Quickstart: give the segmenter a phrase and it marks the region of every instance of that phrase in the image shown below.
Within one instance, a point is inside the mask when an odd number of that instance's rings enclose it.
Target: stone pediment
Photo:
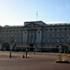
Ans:
[[[36,21],[34,22],[25,22],[24,24],[24,28],[35,28],[45,26],[47,25],[43,22],[41,21]]]
[[[24,26],[24,28],[34,28],[43,27],[37,24],[32,23],[34,24],[29,24]]]

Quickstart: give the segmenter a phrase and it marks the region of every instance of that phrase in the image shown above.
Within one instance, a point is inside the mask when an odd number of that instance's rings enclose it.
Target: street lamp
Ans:
[[[15,52],[16,50],[16,46],[17,40],[15,38]]]
[[[9,56],[11,59],[12,52],[12,48],[11,47],[13,46],[10,46],[10,56]]]
[[[11,35],[11,39],[10,48],[10,57],[9,55],[10,59],[12,57],[12,53],[13,41],[13,35]]]
[[[2,40],[2,35],[0,35],[0,51],[2,48],[2,44],[1,46]]]

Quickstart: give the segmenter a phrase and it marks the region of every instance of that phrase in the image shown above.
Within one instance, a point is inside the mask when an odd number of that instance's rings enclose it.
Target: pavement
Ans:
[[[58,57],[57,55],[59,54],[55,53],[37,53],[35,54],[31,52],[29,54],[28,52],[29,58],[22,58],[23,54],[25,56],[26,55],[25,52],[12,52],[12,58],[9,58],[9,52],[5,51],[0,51],[0,70],[70,70],[70,63],[56,63],[56,61]],[[70,62],[70,57],[68,57],[68,61]]]

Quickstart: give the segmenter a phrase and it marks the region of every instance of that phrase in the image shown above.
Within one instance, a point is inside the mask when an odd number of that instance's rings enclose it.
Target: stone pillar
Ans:
[[[23,32],[23,41],[25,47],[27,44],[27,40],[28,32],[29,31],[25,30]]]
[[[39,48],[41,47],[41,44],[42,32],[39,28],[36,32],[36,46]],[[39,50],[40,50],[41,49],[39,49]]]

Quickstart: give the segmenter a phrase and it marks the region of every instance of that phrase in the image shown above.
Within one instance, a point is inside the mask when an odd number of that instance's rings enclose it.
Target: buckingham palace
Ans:
[[[24,25],[22,26],[11,26],[7,25],[3,26],[0,26],[0,50],[9,50],[10,45],[12,44],[12,49],[16,49],[15,50],[19,49],[23,49],[25,47],[34,46],[35,49],[39,48],[41,51],[44,46],[45,47],[55,47],[60,45],[58,44],[67,44],[69,47],[70,43],[70,23],[57,23],[51,24],[45,23],[42,21],[31,21],[29,22],[24,22]],[[70,47],[68,50],[70,51]],[[50,52],[52,50],[51,48]],[[41,48],[39,47],[43,47]],[[47,49],[48,51],[48,48]]]

